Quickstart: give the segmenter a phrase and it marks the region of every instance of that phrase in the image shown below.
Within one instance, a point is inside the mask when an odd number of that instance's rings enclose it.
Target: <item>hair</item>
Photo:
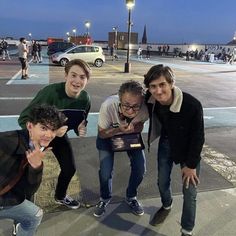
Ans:
[[[147,88],[148,88],[150,83],[154,80],[158,79],[162,76],[164,76],[169,84],[172,84],[176,81],[175,80],[174,74],[170,67],[166,66],[162,65],[164,64],[160,64],[158,65],[152,66],[147,73],[147,74],[144,75],[144,83],[146,87]]]
[[[54,106],[44,104],[40,105],[34,106],[30,113],[28,121],[34,124],[34,125],[38,123],[39,123],[48,127],[53,130],[56,130],[64,125],[67,119],[65,115],[61,112]]]
[[[130,93],[134,94],[135,95],[139,95],[143,97],[145,95],[145,91],[142,85],[137,81],[131,80],[129,80],[125,82],[121,84],[121,85],[118,92],[119,97],[121,100],[122,95],[127,92]]]
[[[82,68],[84,71],[86,75],[87,79],[89,79],[91,74],[91,69],[89,65],[84,61],[80,59],[76,59],[69,61],[65,66],[65,73],[68,74],[72,66],[76,65]]]
[[[20,38],[20,42],[22,42],[26,39],[23,37],[22,37]]]

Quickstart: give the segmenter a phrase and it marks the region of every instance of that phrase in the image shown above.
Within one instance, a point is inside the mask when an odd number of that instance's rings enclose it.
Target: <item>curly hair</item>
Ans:
[[[62,126],[65,125],[66,119],[67,119],[65,115],[61,112],[54,106],[43,104],[42,105],[38,105],[33,108],[30,113],[28,121],[34,124],[40,123],[41,124],[51,128],[52,130],[56,130]]]
[[[145,91],[142,85],[142,84],[137,81],[131,80],[129,80],[125,82],[121,84],[121,85],[118,92],[119,98],[121,98],[123,94],[127,92],[135,95],[139,95],[143,96],[145,95]]]

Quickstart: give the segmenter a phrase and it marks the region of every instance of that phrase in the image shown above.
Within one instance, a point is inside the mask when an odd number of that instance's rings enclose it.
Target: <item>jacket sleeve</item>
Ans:
[[[188,153],[188,157],[186,161],[187,168],[188,167],[194,169],[195,169],[201,159],[201,153],[205,139],[204,134],[204,125],[203,114],[203,110],[202,106],[200,102],[199,101],[196,107],[194,115],[193,113],[193,118],[191,126],[191,133],[189,149]]]
[[[25,175],[24,173],[25,180],[24,189],[25,187],[24,191],[27,196],[32,196],[38,189],[40,185],[42,180],[43,168],[43,162],[42,164],[39,168],[35,169],[33,168],[28,164],[25,170]]]

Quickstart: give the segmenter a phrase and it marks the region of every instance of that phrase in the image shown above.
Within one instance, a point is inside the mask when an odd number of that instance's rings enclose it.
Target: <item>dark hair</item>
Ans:
[[[84,71],[86,75],[87,79],[89,79],[91,74],[91,69],[89,65],[84,61],[80,59],[76,59],[69,61],[65,66],[65,73],[68,74],[72,66],[77,65],[81,67]]]
[[[158,64],[160,65],[155,65],[151,67],[147,73],[147,74],[144,75],[144,83],[147,89],[149,86],[149,85],[152,81],[157,79],[163,76],[167,79],[166,80],[169,84],[173,84],[175,80],[174,78],[174,74],[170,67],[166,66],[162,65],[164,64]]]
[[[125,92],[131,93],[135,95],[139,95],[143,96],[145,95],[145,91],[142,85],[137,81],[131,80],[129,80],[125,82],[120,86],[118,93],[120,99]]]
[[[26,39],[23,37],[22,37],[20,38],[20,42],[22,42]]]
[[[38,123],[39,123],[48,127],[53,130],[55,130],[59,128],[65,124],[66,120],[66,116],[61,112],[54,106],[44,104],[40,105],[34,106],[30,113],[28,121],[33,123],[34,125]]]

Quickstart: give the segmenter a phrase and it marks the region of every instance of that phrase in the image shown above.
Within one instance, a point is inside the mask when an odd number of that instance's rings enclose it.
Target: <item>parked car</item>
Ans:
[[[52,55],[51,56],[51,61],[56,64],[60,64],[61,66],[65,66],[68,61],[75,59],[81,59],[87,62],[88,63],[95,65],[97,67],[101,67],[105,61],[105,57],[103,51],[103,50],[100,46],[92,45],[78,45],[66,50],[66,51],[61,53],[59,52]]]
[[[75,44],[70,42],[53,42],[48,45],[47,54],[50,55],[51,55],[58,52],[63,52],[68,49],[74,46],[75,46]]]

